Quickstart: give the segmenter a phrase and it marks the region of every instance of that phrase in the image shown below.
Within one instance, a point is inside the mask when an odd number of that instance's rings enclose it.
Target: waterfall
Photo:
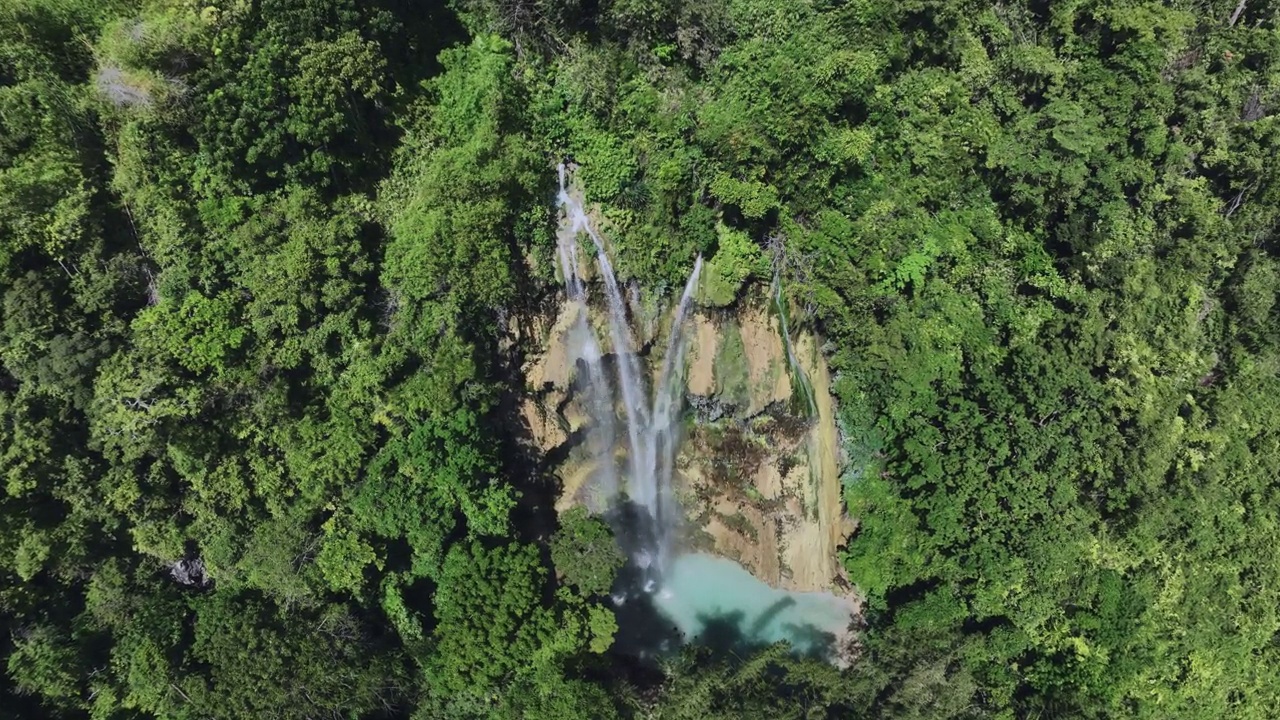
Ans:
[[[671,553],[671,537],[681,517],[671,488],[681,402],[684,343],[683,327],[703,263],[699,255],[685,285],[670,329],[663,364],[651,393],[647,388],[627,314],[627,307],[603,240],[591,224],[581,203],[570,194],[566,185],[566,169],[560,164],[558,203],[564,214],[558,234],[558,255],[568,299],[579,306],[571,335],[571,360],[581,363],[589,413],[593,420],[588,447],[598,461],[598,486],[610,506],[627,498],[641,514],[642,530],[633,562],[649,574],[646,589],[652,591]],[[580,274],[578,239],[584,233],[592,243],[604,289],[609,339],[615,359],[615,382],[610,383],[600,342],[587,317],[587,287]],[[619,476],[613,455],[618,441],[617,422],[626,426],[625,477]]]
[[[783,295],[781,279],[781,268],[775,268],[772,284],[773,301],[779,318],[780,330],[786,354],[793,387],[804,399],[807,413],[809,417],[816,417],[818,410],[812,386],[799,361],[795,354],[791,340],[788,324],[789,309]]]
[[[676,305],[660,366],[643,363],[629,312],[642,313],[633,285],[624,294],[601,236],[591,223],[580,200],[567,190],[565,166],[560,165],[558,203],[561,210],[557,254],[570,307],[567,360],[576,366],[574,385],[590,420],[585,424],[592,492],[586,504],[607,516],[629,561],[619,574],[611,596],[625,648],[643,658],[667,654],[684,642],[695,641],[714,627],[723,634],[723,618],[743,617],[742,632],[747,643],[789,642],[798,652],[817,653],[837,660],[825,643],[844,643],[855,607],[849,600],[821,592],[788,592],[768,586],[736,562],[701,552],[676,552],[674,537],[683,517],[672,487],[684,394],[685,326],[703,263],[698,256]],[[813,393],[791,343],[780,277],[775,276],[773,297],[793,379],[811,414],[815,414]],[[579,242],[593,252],[597,269],[590,287],[581,273],[588,259],[580,253]],[[604,294],[593,306],[595,324],[588,312],[588,293],[599,290]]]

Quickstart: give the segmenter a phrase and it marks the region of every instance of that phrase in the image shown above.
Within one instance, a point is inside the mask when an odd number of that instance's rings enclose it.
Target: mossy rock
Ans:
[[[694,298],[697,303],[707,307],[726,307],[735,303],[744,285],[752,278],[762,276],[768,272],[768,262],[761,250],[745,232],[731,229],[718,222],[717,227],[717,248],[714,254],[705,261]]]
[[[749,407],[751,400],[751,380],[745,345],[740,331],[734,323],[725,323],[721,331],[721,338],[714,363],[714,373],[715,389],[721,403],[733,407],[737,413]]]

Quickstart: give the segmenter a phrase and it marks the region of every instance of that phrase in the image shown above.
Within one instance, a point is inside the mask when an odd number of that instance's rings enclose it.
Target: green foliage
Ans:
[[[193,130],[200,145],[201,161],[215,174],[208,178],[213,193],[267,190],[292,182],[342,190],[354,186],[367,187],[385,153],[386,111],[393,98],[388,59],[381,46],[395,30],[398,22],[380,7],[352,2],[314,3],[278,0],[263,3],[230,7],[218,16],[212,55],[192,79],[198,95],[198,123]]]
[[[444,560],[460,538],[510,537],[516,498],[494,428],[494,311],[512,303],[536,180],[532,144],[515,133],[522,120],[510,46],[497,39],[451,50],[442,64],[449,72],[422,84],[455,25],[425,22],[441,14],[399,7],[287,0],[196,8],[164,1],[127,6],[34,1],[4,7],[0,33],[0,334],[0,468],[6,483],[0,502],[0,616],[16,638],[5,650],[12,684],[51,712],[113,717],[357,716],[379,708],[433,706],[432,694],[405,668],[440,666],[431,618],[441,607],[430,588],[467,586]],[[516,615],[533,621],[535,657],[507,654],[497,665],[529,667],[511,707],[545,707],[546,717],[602,697],[595,684],[564,679],[566,662],[607,648],[616,629],[611,614],[572,595],[544,595],[546,571],[534,547],[510,539],[513,562],[495,564],[486,582],[521,599]],[[413,254],[425,251],[449,279],[440,293]],[[455,256],[436,255],[447,239]],[[398,637],[369,621],[392,624]]]
[[[13,650],[8,659],[8,669],[19,691],[30,694],[40,693],[55,703],[75,699],[80,693],[78,671],[75,647],[64,638],[60,638],[58,629],[48,626],[37,626],[28,629],[15,639]]]
[[[704,264],[694,300],[701,304],[712,307],[723,307],[731,305],[736,301],[744,285],[753,278],[758,279],[766,275],[768,270],[767,262],[759,246],[755,244],[745,232],[731,229],[722,224],[717,224],[717,243],[715,252]]]
[[[653,717],[1269,717],[1275,713],[1280,623],[1277,370],[1280,57],[1274,3],[787,2],[470,0],[440,7],[386,0],[264,0],[257,2],[15,0],[0,4],[0,610],[10,714],[71,717],[307,717],[540,718]],[[822,334],[853,467],[844,490],[857,526],[841,557],[867,604],[857,660],[845,670],[790,657],[782,647],[735,659],[693,652],[641,674],[612,647],[619,620],[602,601],[623,561],[605,525],[576,510],[549,537],[551,497],[508,423],[535,316],[551,300],[553,167],[563,160],[604,221],[620,276],[670,296],[704,255],[696,301],[710,312],[730,308],[754,286],[777,281],[789,328]],[[715,380],[731,395],[746,392],[744,339],[732,332],[722,340]]]
[[[348,528],[335,526],[335,518],[325,522],[323,543],[317,557],[317,565],[329,586],[334,590],[358,592],[362,589],[364,577],[364,569],[377,560],[376,551],[357,534]]]
[[[73,155],[65,152],[52,151],[47,154],[28,153],[13,165],[0,169],[0,230],[6,237],[6,254],[34,247],[56,259],[62,259],[70,248],[81,240],[89,221],[89,205],[90,191]]]
[[[686,720],[713,717],[730,717],[760,719],[775,718],[841,717],[856,711],[847,681],[835,668],[820,661],[795,658],[784,645],[764,649],[744,661],[729,663],[688,652],[673,669],[671,680],[664,689],[664,695],[655,715],[663,719]]]
[[[335,605],[310,621],[315,629],[301,633],[296,621],[272,615],[271,608],[249,597],[231,599],[220,594],[198,605],[192,659],[209,667],[207,682],[195,688],[192,703],[214,717],[237,717],[271,715],[282,717],[310,717],[318,713],[355,714],[375,708],[389,681],[394,683],[395,669],[387,664],[385,656],[369,653],[359,621]]]
[[[245,341],[246,331],[234,315],[236,307],[232,297],[226,293],[214,298],[207,298],[197,293],[190,293],[179,303],[162,303],[139,314],[134,325],[134,332],[143,337],[145,342],[151,339],[178,364],[193,372],[223,371],[232,355]]]
[[[479,38],[470,47],[453,49],[441,57],[447,70],[436,82],[440,100],[426,123],[404,151],[405,164],[387,191],[393,199],[389,227],[392,235],[387,264],[388,282],[414,302],[445,297],[461,306],[500,307],[513,300],[517,277],[512,274],[514,237],[521,203],[535,184],[532,149],[521,136],[513,106],[517,98],[511,81],[510,45],[496,38]]]
[[[539,607],[538,593],[543,582],[543,570],[533,549],[527,546],[501,547],[491,550],[473,543],[455,546],[446,557],[435,599],[437,625],[433,634],[439,647],[428,670],[433,686],[444,695],[476,694],[483,697],[495,692],[501,679],[529,663],[546,637],[555,631],[554,618]]]
[[[779,202],[776,190],[757,181],[742,181],[725,174],[720,174],[711,183],[708,190],[721,202],[736,207],[747,219],[761,219],[770,211],[778,207]]]
[[[915,521],[910,504],[893,492],[893,486],[882,477],[872,476],[858,479],[846,493],[848,512],[859,519],[858,542],[843,557],[843,564],[852,576],[858,578],[858,586],[871,608],[884,607],[886,593],[891,589],[910,584],[924,574],[930,554],[922,539],[914,529]]]
[[[553,537],[551,543],[551,559],[558,573],[564,576],[566,581],[576,586],[584,596],[602,595],[610,591],[617,573],[624,564],[625,559],[615,543],[612,533],[604,522],[587,514],[585,508],[574,507],[560,515],[560,528]]]

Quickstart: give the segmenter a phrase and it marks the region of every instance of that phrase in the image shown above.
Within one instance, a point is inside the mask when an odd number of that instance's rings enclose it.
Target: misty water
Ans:
[[[827,593],[786,591],[771,587],[731,560],[695,552],[681,553],[677,542],[685,519],[672,490],[684,395],[684,329],[703,263],[700,256],[694,261],[675,310],[659,368],[650,369],[642,360],[632,332],[633,325],[604,240],[594,228],[585,209],[566,184],[566,167],[559,167],[561,223],[558,235],[558,257],[568,299],[577,306],[577,316],[570,330],[569,361],[578,366],[578,385],[591,419],[585,439],[596,468],[591,483],[593,509],[609,519],[628,561],[611,596],[621,624],[620,644],[641,656],[663,652],[690,641],[728,648],[789,642],[796,651],[829,657],[835,641],[847,629],[853,609],[849,601]],[[605,330],[599,335],[590,320],[589,286],[582,274],[583,255],[579,247],[585,236],[603,285]]]
[[[653,596],[653,604],[663,616],[671,620],[686,640],[704,640],[716,645],[722,638],[727,644],[764,645],[786,640],[799,652],[825,655],[836,638],[843,634],[850,620],[851,607],[848,601],[821,592],[790,592],[774,588],[757,579],[741,566],[730,560],[700,553],[690,553],[676,557],[663,575],[661,587]],[[718,638],[707,637],[717,633]]]

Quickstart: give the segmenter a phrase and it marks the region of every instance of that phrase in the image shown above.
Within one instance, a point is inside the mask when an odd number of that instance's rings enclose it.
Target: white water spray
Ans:
[[[626,311],[640,312],[634,294],[626,304],[602,239],[592,226],[580,201],[567,191],[565,166],[559,166],[559,204],[564,213],[558,235],[558,255],[569,300],[577,306],[570,334],[569,360],[579,366],[578,380],[592,421],[587,430],[588,446],[596,469],[595,484],[604,503],[592,503],[595,510],[635,510],[635,519],[619,515],[618,538],[630,555],[629,578],[609,596],[620,614],[649,606],[686,641],[698,638],[715,618],[742,617],[747,640],[767,645],[784,639],[803,652],[823,652],[823,638],[834,638],[847,632],[854,606],[847,600],[819,592],[788,592],[769,587],[733,561],[697,552],[673,556],[672,539],[682,517],[672,490],[679,417],[683,400],[684,326],[702,267],[702,257],[697,258],[675,311],[663,360],[649,389]],[[603,282],[608,326],[598,336],[587,315],[587,285],[582,278],[578,242],[582,234],[589,236]],[[789,361],[813,413],[813,397],[791,345],[779,279],[775,278],[774,290]],[[643,656],[671,651],[665,632],[641,638],[635,650]],[[609,371],[602,337],[607,337],[614,360]],[[620,444],[625,454],[624,468],[616,462]],[[618,422],[626,425],[625,439]]]
[[[681,409],[684,344],[682,331],[703,262],[699,255],[686,284],[671,327],[664,362],[651,394],[646,388],[623,297],[602,238],[592,226],[582,205],[567,191],[565,166],[560,164],[558,202],[564,213],[558,237],[558,254],[569,300],[579,304],[578,315],[572,334],[575,358],[585,366],[588,403],[595,423],[589,436],[592,453],[600,462],[600,486],[608,504],[621,500],[623,492],[643,515],[651,535],[642,542],[634,560],[638,567],[660,574],[669,559],[671,536],[679,520],[671,487],[674,464],[678,417]],[[592,242],[605,288],[609,337],[616,360],[616,385],[609,384],[599,341],[587,320],[585,283],[579,273],[578,236],[585,233]],[[618,476],[612,454],[617,441],[616,408],[620,403],[627,436],[625,484]],[[644,584],[647,593],[657,585],[652,579]]]

